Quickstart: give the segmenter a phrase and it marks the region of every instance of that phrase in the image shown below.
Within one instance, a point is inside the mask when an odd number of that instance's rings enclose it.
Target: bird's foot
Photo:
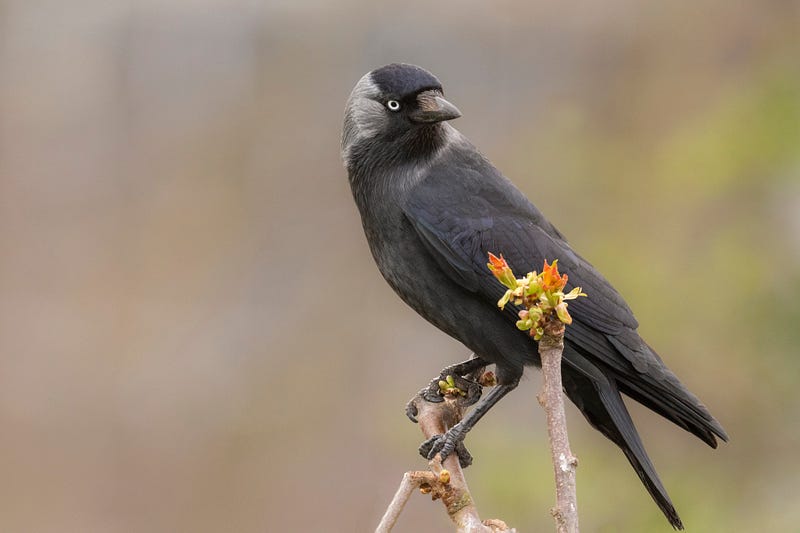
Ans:
[[[457,374],[449,373],[446,368],[438,378],[434,378],[426,388],[420,391],[420,395],[427,401],[437,403],[443,401],[443,397],[449,394],[455,396],[459,396],[464,399],[462,405],[466,407],[470,406],[477,402],[481,395],[482,391],[482,386],[477,382]]]
[[[468,407],[474,404],[480,399],[482,392],[482,384],[467,378],[449,373],[450,368],[446,368],[438,377],[433,379],[428,386],[424,388],[413,398],[408,403],[406,407],[406,415],[412,422],[417,423],[417,418],[418,410],[415,401],[418,396],[426,401],[434,403],[441,403],[444,399],[445,395],[449,394],[456,395],[461,397],[461,406]]]
[[[473,459],[463,442],[466,435],[460,424],[457,424],[443,435],[436,435],[427,440],[420,445],[419,451],[422,456],[429,460],[433,460],[437,453],[439,453],[443,462],[453,451],[457,454],[461,468],[466,468],[472,464]]]

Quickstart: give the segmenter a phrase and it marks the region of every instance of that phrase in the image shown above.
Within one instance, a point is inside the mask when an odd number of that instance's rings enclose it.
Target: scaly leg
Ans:
[[[517,387],[520,378],[518,374],[512,379],[493,388],[480,403],[459,422],[443,435],[434,436],[422,443],[419,449],[421,455],[430,461],[439,452],[443,460],[455,450],[458,454],[463,468],[471,464],[471,457],[462,457],[462,451],[466,452],[463,442],[466,435],[483,416],[502,398]]]

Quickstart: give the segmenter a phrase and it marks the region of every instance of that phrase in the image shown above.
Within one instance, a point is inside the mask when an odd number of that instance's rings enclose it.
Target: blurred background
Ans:
[[[437,74],[464,116],[454,124],[512,179],[624,294],[642,323],[640,331],[725,426],[733,440],[716,451],[642,408],[631,406],[645,443],[689,530],[706,532],[798,531],[800,274],[800,5],[796,0],[648,2],[613,0],[572,5],[540,1],[459,1],[383,3],[350,0],[0,1],[0,530],[11,532],[159,532],[372,531],[405,471],[425,466],[416,451],[422,435],[402,414],[406,400],[446,365],[468,357],[466,349],[425,323],[391,292],[372,263],[338,153],[343,105],[353,85],[366,71],[392,61],[416,62]],[[467,474],[482,516],[502,518],[521,531],[551,531],[552,479],[543,416],[535,400],[540,376],[534,372],[471,433],[466,443],[477,459]],[[578,481],[582,525],[586,532],[670,531],[621,453],[570,409],[572,447],[581,460]],[[396,530],[430,532],[451,530],[441,506],[414,496]]]

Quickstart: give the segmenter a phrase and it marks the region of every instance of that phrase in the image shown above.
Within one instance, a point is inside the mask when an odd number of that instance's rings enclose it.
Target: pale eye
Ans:
[[[392,111],[398,111],[401,107],[399,102],[395,100],[389,100],[386,105],[387,105],[388,109]]]

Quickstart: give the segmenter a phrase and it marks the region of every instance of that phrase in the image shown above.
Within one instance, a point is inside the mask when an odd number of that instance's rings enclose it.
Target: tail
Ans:
[[[662,363],[656,375],[636,373],[633,377],[629,372],[613,373],[622,392],[698,437],[713,448],[717,448],[717,437],[728,442],[728,436],[724,429],[697,397],[692,394],[666,366]],[[660,359],[654,350],[644,342],[646,348],[660,364]]]
[[[579,408],[591,425],[620,447],[655,502],[675,529],[682,530],[683,524],[675,509],[648,456],[621,397],[615,382],[609,379],[596,367],[581,357],[576,358],[570,357],[569,365],[565,364],[562,368],[564,389],[568,397]]]

